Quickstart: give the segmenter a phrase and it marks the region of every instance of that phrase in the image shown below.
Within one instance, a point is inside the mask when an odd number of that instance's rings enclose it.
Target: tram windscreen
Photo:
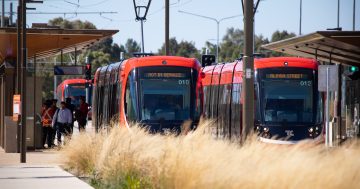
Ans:
[[[183,70],[182,68],[181,72],[174,70],[170,70],[173,72],[161,72],[155,71],[145,72],[140,75],[141,111],[141,119],[146,121],[157,120],[186,120],[190,118],[190,101],[191,79],[190,69]]]
[[[272,73],[270,74],[264,74],[261,80],[262,92],[262,102],[263,115],[265,122],[278,123],[310,123],[314,122],[314,111],[314,88],[313,77],[311,73],[306,74],[302,73],[293,73],[289,74],[277,73]]]
[[[77,105],[81,104],[80,103],[80,97],[83,96],[85,97],[86,95],[86,91],[85,84],[70,84],[66,86],[65,93],[65,98],[71,98],[72,100],[72,104]]]

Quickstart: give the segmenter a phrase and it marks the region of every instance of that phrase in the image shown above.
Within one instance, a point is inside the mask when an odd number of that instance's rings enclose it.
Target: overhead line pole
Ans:
[[[169,13],[170,9],[169,0],[165,0],[165,55],[170,55],[169,33]]]
[[[20,72],[21,64],[21,13],[20,15],[21,9],[21,0],[19,0],[19,3],[17,9],[17,45],[17,56],[16,73],[17,78],[16,81],[16,88],[15,92],[16,94],[20,94],[21,82],[21,70]]]
[[[18,0],[17,13],[17,36],[17,53],[16,72],[16,79],[15,94],[19,95],[20,93],[21,95],[21,0]],[[17,126],[18,124],[17,141],[17,152],[20,152],[21,150],[21,125],[20,127],[21,120],[19,120]]]
[[[26,111],[26,79],[27,74],[26,72],[27,62],[27,58],[26,37],[26,0],[22,0],[21,8],[22,24],[22,29],[21,27],[22,35],[22,43],[21,47],[22,53],[22,66],[21,73],[22,77],[21,88],[21,163],[26,163],[26,149],[27,151],[26,142],[26,116],[27,118]]]
[[[243,95],[244,102],[243,106],[242,135],[241,140],[243,144],[247,137],[252,133],[254,126],[254,70],[253,47],[253,41],[254,11],[254,0],[244,0],[244,34],[245,38],[243,64]]]
[[[42,1],[38,1],[34,0],[31,1],[27,0],[21,0],[21,21],[22,25],[21,30],[22,35],[21,44],[21,52],[22,50],[21,57],[22,61],[21,70],[21,80],[22,78],[21,87],[21,133],[20,162],[22,163],[26,163],[26,153],[27,149],[26,140],[26,125],[27,116],[26,107],[27,103],[26,101],[27,73],[27,53],[26,26],[26,12],[27,8],[26,6],[27,2],[30,3],[42,3]],[[34,10],[34,8],[30,8],[28,9]]]

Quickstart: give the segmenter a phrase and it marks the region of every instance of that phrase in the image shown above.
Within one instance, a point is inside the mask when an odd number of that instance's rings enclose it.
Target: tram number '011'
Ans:
[[[178,84],[181,85],[189,85],[190,84],[190,80],[178,80]]]
[[[300,81],[300,86],[309,87],[313,86],[312,85],[312,81]]]

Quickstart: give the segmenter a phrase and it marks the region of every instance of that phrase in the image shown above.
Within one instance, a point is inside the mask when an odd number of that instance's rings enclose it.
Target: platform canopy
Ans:
[[[41,58],[50,57],[59,54],[61,50],[65,53],[72,52],[76,50],[83,50],[91,46],[102,39],[109,37],[117,33],[119,30],[101,30],[89,29],[83,30],[43,28],[28,28],[27,31],[27,39],[28,57],[31,58],[36,54],[36,58]],[[16,58],[17,54],[17,32],[16,28],[0,28],[0,64],[7,58]]]
[[[284,53],[295,56],[314,58],[324,61],[343,64],[360,66],[360,31],[317,31],[317,32],[305,35],[267,44],[262,46],[263,48],[275,51]]]

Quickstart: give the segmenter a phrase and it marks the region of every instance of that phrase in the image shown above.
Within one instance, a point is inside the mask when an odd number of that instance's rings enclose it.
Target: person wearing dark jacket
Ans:
[[[87,121],[87,115],[89,111],[89,107],[87,103],[85,101],[84,97],[81,97],[80,99],[80,103],[79,107],[76,111],[75,116],[78,123],[79,129],[79,131],[84,131]]]
[[[73,99],[69,98],[66,98],[66,108],[70,110],[72,116],[72,120],[73,120],[70,126],[70,134],[74,133],[73,132],[74,122],[75,119],[74,118],[75,105],[73,105],[71,101]]]

